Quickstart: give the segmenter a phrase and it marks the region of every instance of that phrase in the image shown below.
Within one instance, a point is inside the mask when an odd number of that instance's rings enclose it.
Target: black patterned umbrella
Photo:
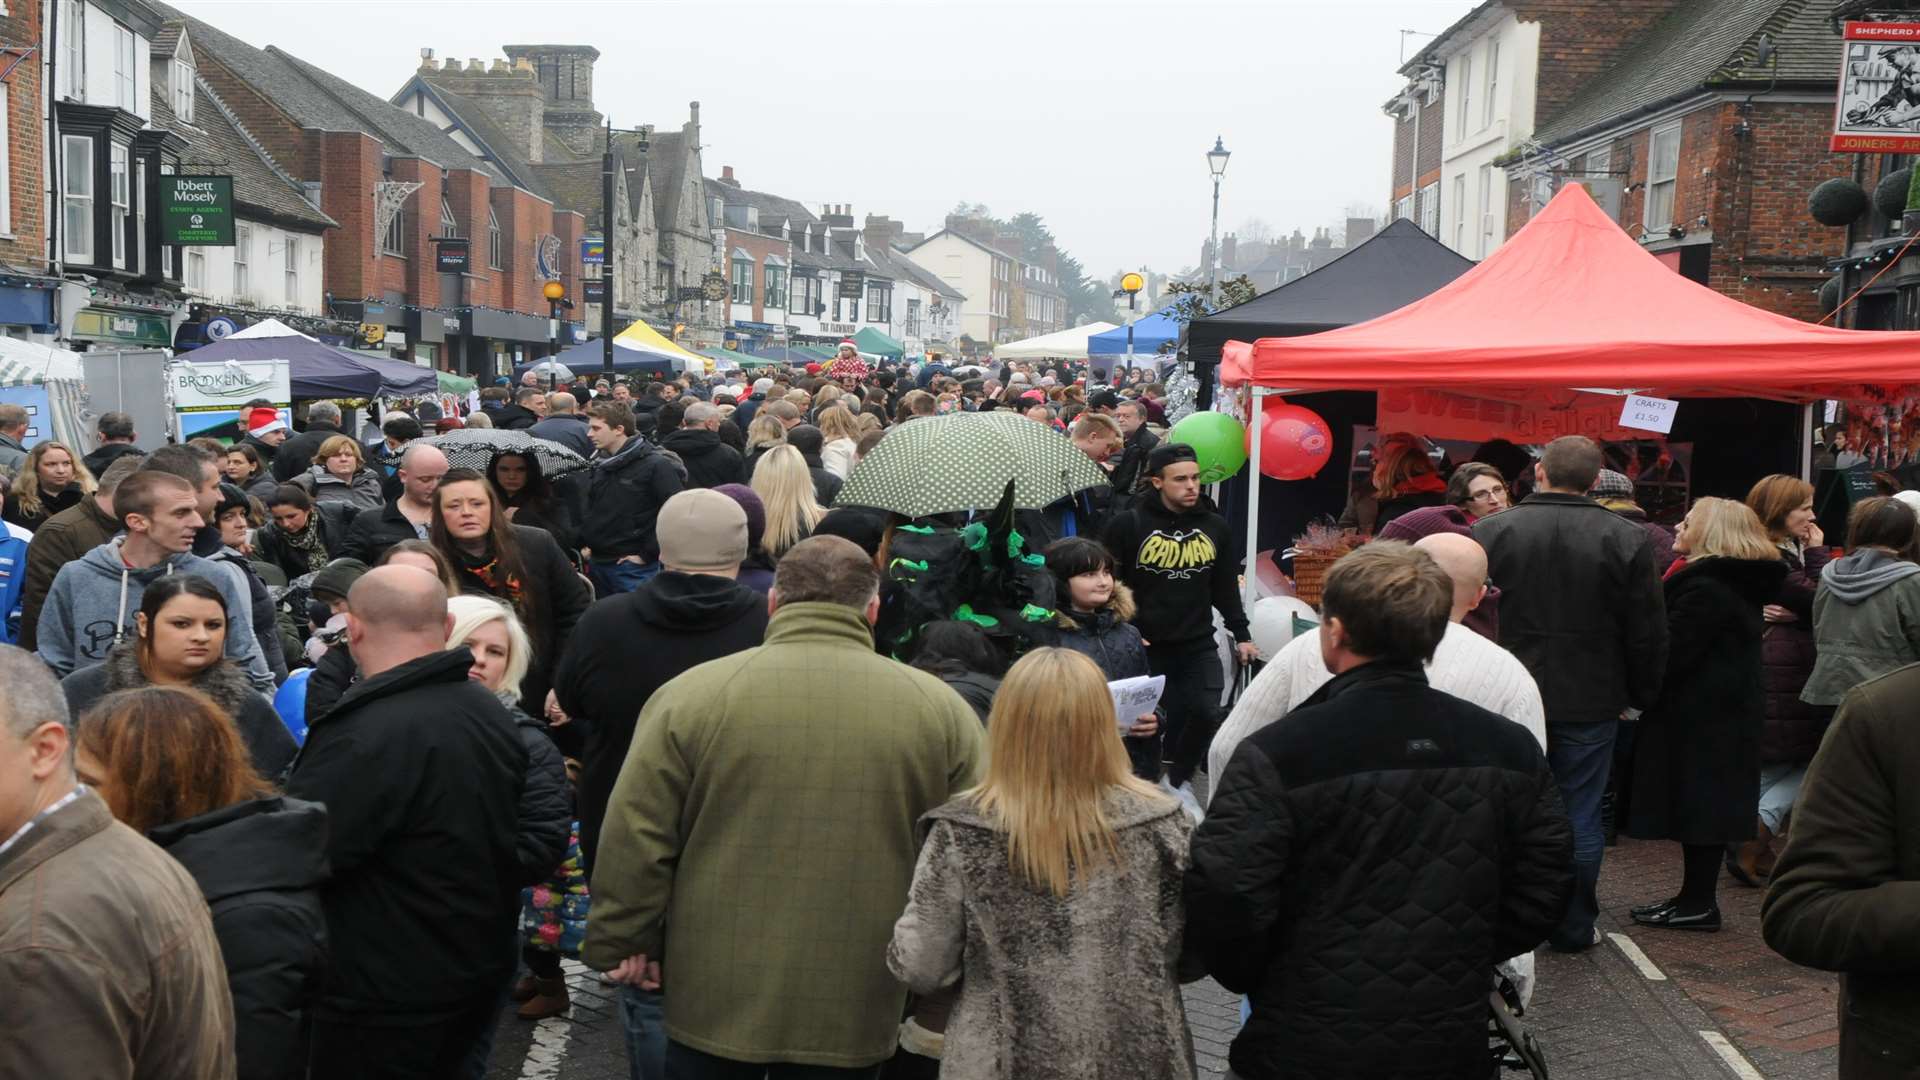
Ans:
[[[517,454],[535,457],[542,474],[549,479],[588,467],[589,462],[573,450],[553,441],[537,438],[522,430],[478,428],[456,430],[420,441],[440,449],[448,459],[450,467],[486,471],[499,454]]]
[[[1011,412],[996,411],[987,413],[958,413],[910,420],[893,429],[855,466],[834,502],[839,506],[875,507],[915,518],[950,512],[991,509],[999,503],[1010,480],[1014,482],[1014,509],[1038,509],[1089,488],[1109,483],[1101,469],[1064,435],[1046,425]]]

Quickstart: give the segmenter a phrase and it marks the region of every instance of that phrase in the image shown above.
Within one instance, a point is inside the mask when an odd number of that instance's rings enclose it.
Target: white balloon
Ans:
[[[1308,604],[1293,596],[1276,596],[1262,599],[1255,603],[1250,619],[1251,636],[1263,659],[1270,660],[1294,638],[1294,617],[1318,624],[1320,614]]]

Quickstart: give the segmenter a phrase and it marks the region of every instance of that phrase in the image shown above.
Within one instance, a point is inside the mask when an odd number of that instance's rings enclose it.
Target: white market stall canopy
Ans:
[[[1116,329],[1116,323],[1096,322],[994,347],[993,354],[999,360],[1056,358],[1084,360],[1088,358],[1088,338]]]

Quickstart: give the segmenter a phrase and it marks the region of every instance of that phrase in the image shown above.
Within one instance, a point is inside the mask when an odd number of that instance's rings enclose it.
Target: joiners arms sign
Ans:
[[[233,246],[235,242],[233,179],[229,176],[195,175],[161,175],[159,179],[161,242],[168,245]]]

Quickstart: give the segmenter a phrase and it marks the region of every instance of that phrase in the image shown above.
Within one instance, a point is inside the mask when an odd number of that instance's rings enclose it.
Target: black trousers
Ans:
[[[1165,747],[1172,764],[1166,779],[1176,787],[1189,780],[1203,758],[1222,719],[1219,704],[1225,688],[1225,673],[1212,637],[1200,641],[1168,645],[1153,644],[1148,647],[1149,670],[1152,675],[1167,677],[1161,705],[1166,716]]]
[[[476,1041],[494,1020],[499,1004],[491,993],[485,1001],[434,1022],[400,1026],[382,1026],[353,1019],[315,1018],[312,1080],[451,1080],[468,1076],[470,1053]]]
[[[788,1063],[767,1064],[739,1062],[704,1053],[674,1041],[669,1041],[666,1055],[665,1068],[667,1080],[874,1080],[878,1077],[881,1066],[877,1065],[855,1068],[848,1068]]]

